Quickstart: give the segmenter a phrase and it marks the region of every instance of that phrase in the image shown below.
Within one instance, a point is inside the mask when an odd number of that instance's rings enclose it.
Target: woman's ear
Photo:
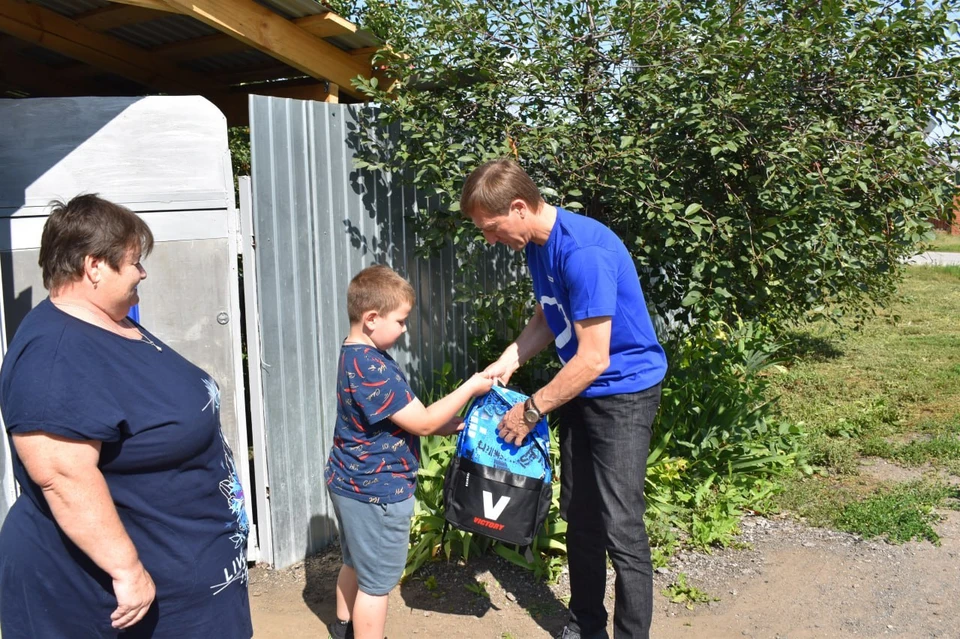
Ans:
[[[94,288],[97,288],[101,278],[101,272],[104,262],[102,259],[87,255],[84,259],[84,275]]]

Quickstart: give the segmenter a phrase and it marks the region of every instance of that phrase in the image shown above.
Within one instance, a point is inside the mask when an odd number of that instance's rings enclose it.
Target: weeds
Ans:
[[[696,587],[688,584],[684,573],[679,573],[675,581],[661,592],[665,596],[673,603],[683,604],[688,610],[693,610],[695,604],[704,603],[708,603],[712,601],[719,601],[719,599]]]
[[[933,511],[950,495],[950,489],[944,485],[914,482],[890,488],[882,488],[867,499],[846,504],[835,521],[838,529],[862,535],[866,538],[883,537],[893,543],[901,543],[915,539],[926,540],[939,546],[940,538],[931,525],[940,519]]]
[[[864,454],[881,457],[899,462],[909,466],[920,466],[926,464],[942,465],[946,462],[960,460],[960,440],[956,434],[951,432],[942,432],[932,436],[919,438],[905,444],[894,444],[882,439],[866,441],[863,450]]]
[[[490,596],[486,588],[486,584],[482,582],[477,581],[477,582],[465,584],[464,587],[466,590],[478,596],[484,598],[489,599]]]

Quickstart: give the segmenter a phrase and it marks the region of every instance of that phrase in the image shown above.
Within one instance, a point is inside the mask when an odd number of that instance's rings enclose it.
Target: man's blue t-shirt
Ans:
[[[338,495],[370,503],[395,503],[414,497],[419,464],[419,438],[396,425],[388,418],[410,403],[415,397],[397,363],[385,352],[366,345],[344,344],[341,349],[337,385],[338,406],[333,445],[325,470],[326,481],[331,490]]]
[[[546,243],[542,246],[530,241],[525,250],[536,298],[555,337],[555,345],[560,361],[565,364],[576,354],[578,343],[573,322],[607,316],[612,318],[609,367],[580,395],[587,397],[598,397],[644,390],[662,381],[666,371],[666,356],[657,339],[646,305],[634,262],[621,240],[608,228],[598,221],[557,208],[557,218]]]
[[[215,380],[145,330],[140,330],[163,350],[146,342],[128,339],[64,313],[46,299],[27,315],[14,337],[0,371],[0,405],[8,432],[15,435],[39,431],[69,439],[102,441],[98,464],[124,527],[156,586],[156,600],[143,620],[120,635],[125,638],[252,637],[252,629],[247,590],[246,539],[249,527],[234,461],[220,428],[220,392]],[[110,578],[65,536],[53,518],[41,488],[32,481],[16,456],[13,469],[23,492],[9,512],[0,531],[0,615],[4,636],[19,637],[117,637],[109,618],[117,605]]]

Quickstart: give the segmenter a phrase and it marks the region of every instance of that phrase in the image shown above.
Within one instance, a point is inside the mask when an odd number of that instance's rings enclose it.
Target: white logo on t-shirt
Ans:
[[[541,300],[541,306],[544,308],[551,305],[555,306],[559,309],[565,324],[565,328],[561,333],[556,336],[555,342],[557,349],[562,349],[570,340],[572,336],[572,326],[562,305],[553,297],[544,296]]]

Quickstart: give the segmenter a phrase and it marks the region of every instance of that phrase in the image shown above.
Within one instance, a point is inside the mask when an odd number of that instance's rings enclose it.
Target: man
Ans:
[[[556,411],[560,419],[561,473],[561,516],[568,521],[567,546],[571,586],[570,619],[561,636],[567,639],[607,638],[607,612],[604,606],[607,552],[616,572],[614,624],[616,639],[649,637],[652,609],[652,570],[648,540],[644,525],[644,479],[652,425],[660,400],[660,385],[666,370],[666,356],[658,342],[646,306],[634,262],[621,240],[602,223],[547,204],[529,176],[512,160],[497,160],[480,166],[466,179],[461,198],[461,209],[483,233],[487,242],[525,251],[537,302],[535,313],[518,337],[486,371],[506,382],[518,368],[553,341],[563,367],[551,381],[505,415],[498,431],[507,442],[520,443],[544,414]]]

